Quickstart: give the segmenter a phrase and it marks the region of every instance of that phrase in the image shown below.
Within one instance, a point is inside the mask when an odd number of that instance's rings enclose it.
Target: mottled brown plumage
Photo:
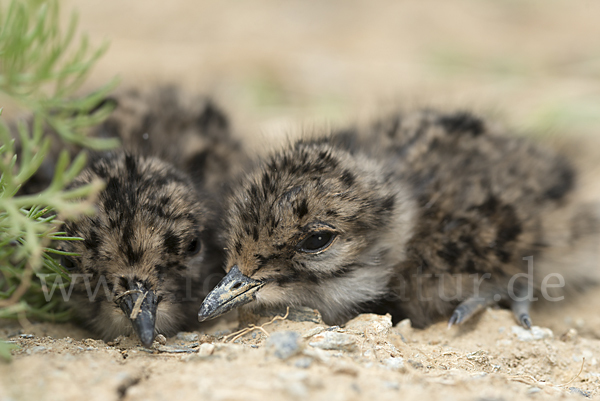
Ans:
[[[107,103],[115,107],[109,118],[99,125],[90,128],[89,136],[104,138],[120,138],[123,148],[141,155],[158,157],[184,172],[194,172],[193,179],[201,187],[208,190],[207,192],[221,194],[230,177],[238,173],[246,164],[246,157],[239,142],[232,136],[229,119],[210,99],[202,96],[193,97],[185,94],[176,87],[164,86],[141,90],[131,88],[122,90],[103,100],[102,105]],[[20,192],[28,194],[40,192],[48,186],[54,175],[54,169],[60,153],[66,148],[73,157],[83,149],[79,146],[62,142],[54,131],[49,130],[46,134],[52,137],[50,153],[34,176],[25,183]],[[15,123],[12,129],[19,149],[19,140]],[[100,104],[92,112],[98,109]]]
[[[220,247],[215,243],[215,218],[188,176],[157,158],[137,156],[124,152],[116,152],[104,156],[93,162],[74,182],[75,187],[99,178],[106,182],[106,189],[101,192],[96,203],[98,213],[64,225],[68,236],[80,236],[84,241],[64,241],[60,246],[67,251],[77,253],[81,256],[63,257],[62,264],[72,273],[73,293],[71,301],[81,321],[105,339],[112,339],[121,334],[130,334],[134,328],[129,318],[133,305],[123,311],[122,296],[128,291],[141,291],[152,296],[148,309],[155,315],[145,327],[146,337],[138,330],[138,334],[145,345],[151,344],[155,332],[169,336],[190,325],[201,300],[222,276]],[[131,301],[135,304],[136,296]]]
[[[226,116],[209,102],[185,103],[174,89],[161,89],[148,92],[129,91],[108,100],[116,103],[116,108],[111,117],[93,131],[94,136],[118,137],[123,140],[123,150],[93,154],[89,165],[72,184],[74,188],[100,178],[107,184],[96,201],[97,213],[64,225],[68,235],[82,237],[84,241],[64,241],[60,245],[65,251],[76,252],[81,256],[63,257],[62,264],[73,273],[74,290],[71,302],[80,320],[106,340],[135,331],[146,346],[150,345],[155,334],[171,335],[180,330],[192,327],[201,301],[222,276],[222,245],[218,240],[221,195],[230,174],[243,163],[243,156],[237,141],[230,135]],[[136,309],[142,311],[136,318]]]
[[[520,138],[504,135],[471,114],[428,111],[388,117],[364,129],[352,129],[298,142],[269,157],[245,179],[232,198],[227,217],[227,276],[204,302],[199,314],[201,320],[213,317],[233,307],[249,302],[254,306],[304,305],[318,309],[327,323],[340,324],[361,312],[391,313],[395,321],[409,317],[415,326],[423,327],[443,317],[450,317],[450,323],[461,323],[483,307],[497,302],[511,307],[522,325],[531,326],[528,310],[531,296],[539,296],[545,274],[556,271],[568,275],[574,257],[593,254],[599,236],[597,209],[578,203],[576,173],[569,162],[555,153]],[[533,256],[535,270],[532,293],[526,276],[517,274],[529,271],[526,259]],[[583,259],[589,265],[598,261],[592,257]]]
[[[122,139],[124,149],[133,149],[139,154],[155,156],[170,163],[176,168],[189,174],[197,185],[207,192],[219,196],[229,182],[231,177],[239,173],[246,165],[246,157],[239,142],[231,135],[229,119],[211,100],[204,97],[187,97],[173,86],[149,90],[127,90],[106,100],[115,103],[116,107],[110,118],[98,127],[94,128],[93,135],[99,137],[117,137]]]

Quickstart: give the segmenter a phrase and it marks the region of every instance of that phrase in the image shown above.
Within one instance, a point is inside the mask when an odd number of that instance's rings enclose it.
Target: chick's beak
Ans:
[[[266,283],[252,279],[242,274],[237,265],[234,265],[230,271],[208,295],[202,303],[198,316],[199,322],[215,318],[237,307],[255,300],[255,293]]]
[[[155,292],[145,288],[143,284],[137,282],[130,285],[130,290],[121,295],[116,301],[125,314],[129,318],[138,337],[144,346],[148,348],[152,345],[155,335],[155,327],[157,308],[157,298]]]

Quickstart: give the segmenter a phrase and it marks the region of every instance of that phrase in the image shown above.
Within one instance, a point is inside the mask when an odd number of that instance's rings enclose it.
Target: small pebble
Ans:
[[[392,326],[392,320],[389,314],[384,315],[368,314],[362,314],[351,320],[345,325],[345,329],[349,331],[353,330],[370,335],[379,335],[386,336]]]
[[[568,331],[561,335],[560,340],[564,342],[566,342],[575,341],[578,337],[578,331],[572,328],[568,330]]]
[[[22,338],[30,339],[35,337],[34,335],[30,334],[20,334],[19,337]]]
[[[513,334],[515,334],[520,341],[532,341],[544,339],[553,339],[553,331],[547,328],[542,328],[538,326],[534,326],[529,330],[526,329],[520,326],[512,326],[511,330]]]
[[[537,387],[531,387],[527,390],[527,394],[535,394],[542,391],[541,388]]]
[[[200,345],[199,350],[199,356],[203,356],[204,357],[212,355],[215,349],[215,345],[213,344],[208,343],[204,343]]]
[[[277,357],[281,359],[287,359],[296,354],[300,351],[300,346],[299,342],[300,338],[300,334],[292,331],[283,331],[274,333],[266,340],[266,348]]]
[[[355,336],[347,334],[330,331],[326,331],[315,335],[310,339],[309,346],[326,350],[339,350],[352,352],[356,350],[357,348]]]
[[[401,357],[392,357],[385,359],[382,361],[384,365],[387,368],[391,370],[398,371],[403,371],[405,368],[404,359]]]
[[[164,335],[160,334],[158,334],[155,339],[155,341],[159,343],[161,345],[166,345],[167,341],[166,337]]]
[[[487,351],[479,350],[478,351],[472,352],[467,354],[466,356],[467,360],[473,361],[482,364],[487,364],[489,360]]]

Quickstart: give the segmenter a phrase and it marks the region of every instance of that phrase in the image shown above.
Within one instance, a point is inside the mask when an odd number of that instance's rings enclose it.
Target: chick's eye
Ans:
[[[71,271],[75,269],[76,265],[74,259],[69,256],[63,255],[62,255],[60,259],[60,262],[61,266],[65,268],[66,270]]]
[[[201,243],[200,239],[196,238],[195,239],[191,241],[188,247],[187,252],[190,255],[196,255],[201,249]]]
[[[315,253],[326,250],[331,244],[335,238],[337,234],[327,231],[320,232],[314,233],[303,240],[298,246],[299,250],[310,253]]]

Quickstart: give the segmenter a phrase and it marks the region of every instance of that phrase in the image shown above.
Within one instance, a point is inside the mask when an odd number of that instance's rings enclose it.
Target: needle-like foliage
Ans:
[[[39,193],[21,196],[19,191],[36,172],[49,152],[52,138],[84,148],[107,149],[119,145],[114,139],[91,138],[87,134],[90,127],[102,121],[110,111],[107,106],[98,106],[115,85],[114,81],[83,97],[75,97],[76,93],[96,61],[106,51],[106,45],[93,50],[85,36],[76,37],[77,18],[74,14],[66,30],[61,29],[58,0],[0,0],[0,319],[33,317],[38,319],[67,320],[69,315],[58,290],[49,298],[43,282],[51,286],[57,280],[68,287],[70,278],[53,256],[62,252],[53,248],[53,240],[81,240],[81,238],[67,238],[60,230],[61,222],[93,211],[93,199],[104,184],[100,181],[69,191],[67,186],[85,166],[87,156],[82,152],[71,161],[68,151],[63,150],[58,158],[52,182]],[[2,104],[7,102],[31,113],[30,121],[18,123],[13,130],[1,115]],[[0,358],[8,356],[8,344],[0,341]]]

